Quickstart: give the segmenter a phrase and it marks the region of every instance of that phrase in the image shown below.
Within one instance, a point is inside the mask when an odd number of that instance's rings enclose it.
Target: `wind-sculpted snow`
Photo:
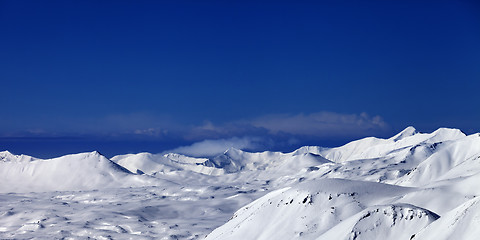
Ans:
[[[108,159],[97,152],[74,154],[52,159],[40,159],[24,155],[16,155],[6,151],[0,153],[0,239],[59,239],[63,238],[126,239],[204,239],[260,239],[476,239],[480,234],[476,228],[480,214],[479,202],[480,190],[480,134],[466,136],[460,130],[441,128],[431,133],[420,133],[411,126],[396,135],[387,139],[368,137],[334,148],[306,146],[289,153],[273,152],[247,152],[232,148],[219,155],[200,158],[175,153],[157,154],[145,153],[121,155]]]

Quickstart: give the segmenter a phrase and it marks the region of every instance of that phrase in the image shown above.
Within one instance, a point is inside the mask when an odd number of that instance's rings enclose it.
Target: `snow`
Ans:
[[[317,146],[306,146],[289,153],[273,152],[246,152],[232,147],[215,156],[198,158],[175,153],[159,154],[144,153],[119,155],[109,159],[96,152],[73,154],[51,159],[41,159],[24,155],[16,155],[6,151],[0,153],[0,239],[58,238],[137,239],[476,239],[479,234],[480,203],[480,134],[467,135],[456,129],[441,128],[431,133],[420,133],[411,126],[390,138],[384,139],[372,137],[361,139],[336,148],[325,148]]]
[[[410,239],[420,230],[438,219],[438,215],[427,210],[412,205],[404,204],[396,205],[377,206],[366,209],[342,222],[317,238],[318,239],[367,239]]]
[[[331,228],[345,220],[369,206],[380,204],[391,198],[409,191],[411,189],[390,185],[371,182],[353,181],[342,179],[321,179],[321,180],[305,182],[293,187],[283,189],[269,194],[246,206],[235,213],[234,218],[220,228],[212,232],[207,239],[312,239],[319,237]],[[263,229],[260,231],[251,231],[251,229]],[[291,225],[290,228],[279,227]],[[277,219],[273,222],[269,219]],[[297,220],[292,222],[292,218]]]
[[[1,193],[15,192],[19,193],[24,192],[38,192],[51,191],[74,190],[91,190],[111,187],[140,186],[160,183],[159,179],[152,179],[145,177],[134,175],[124,168],[118,165],[96,152],[68,155],[57,158],[44,160],[38,159],[27,161],[24,160],[30,158],[23,156],[9,156],[9,161],[0,162],[0,171],[2,186],[0,190]]]
[[[438,240],[447,239],[473,239],[476,237],[480,236],[480,228],[478,228],[480,221],[480,197],[477,197],[468,201],[447,213],[438,220],[427,226],[418,233],[413,239],[434,239]]]
[[[224,173],[223,169],[209,167],[201,164],[209,159],[203,158],[196,158],[174,153],[169,153],[164,155],[147,153],[135,154],[121,155],[113,157],[111,160],[123,166],[132,172],[137,173],[145,173],[151,175],[157,173],[168,173],[180,170],[188,170],[209,175],[219,175]]]

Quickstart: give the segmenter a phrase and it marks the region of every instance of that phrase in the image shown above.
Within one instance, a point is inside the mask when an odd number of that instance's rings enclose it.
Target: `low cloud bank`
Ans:
[[[206,122],[202,125],[194,126],[187,130],[183,136],[185,139],[195,141],[205,139],[226,138],[244,136],[267,136],[276,138],[280,137],[287,138],[302,138],[306,137],[311,138],[338,138],[366,136],[376,136],[385,134],[391,130],[388,124],[379,116],[370,116],[366,113],[356,114],[344,114],[329,112],[319,112],[308,114],[289,114],[267,115],[252,119],[224,123],[222,124],[214,124],[211,122]]]
[[[251,123],[255,127],[267,129],[270,133],[275,134],[283,132],[294,135],[301,135],[322,137],[337,136],[352,136],[378,132],[388,129],[388,125],[383,120],[380,116],[370,117],[367,113],[355,114],[344,114],[329,112],[320,112],[316,113],[291,115],[273,115],[265,116],[252,120]]]
[[[365,113],[357,114],[344,114],[328,112],[318,112],[320,113],[288,115],[268,115],[253,119],[226,123],[218,125],[208,121],[201,125],[194,126],[184,132],[183,138],[189,141],[198,141],[188,146],[182,146],[169,151],[192,156],[211,156],[220,154],[231,147],[244,150],[263,150],[271,148],[287,148],[304,144],[303,140],[308,140],[311,142],[315,140],[338,139],[344,138],[350,140],[354,138],[365,136],[373,136],[386,133],[390,129],[380,116],[374,116],[372,117]]]
[[[243,150],[254,150],[262,146],[263,139],[254,137],[245,137],[239,138],[236,137],[228,139],[205,140],[198,142],[191,144],[193,145],[179,147],[166,152],[173,152],[183,154],[190,156],[202,157],[207,156],[212,156],[217,155],[222,153],[226,150],[230,148],[235,148]]]
[[[70,125],[56,129],[44,129],[37,127],[20,131],[0,131],[0,137],[12,142],[17,140],[33,138],[40,139],[62,138],[83,139],[92,143],[97,142],[117,143],[128,142],[132,144],[142,143],[142,147],[130,147],[128,152],[147,151],[162,152],[169,148],[173,152],[194,156],[210,156],[221,153],[230,147],[246,150],[256,151],[263,150],[287,150],[304,145],[321,145],[326,141],[338,143],[343,143],[366,136],[387,136],[393,132],[388,124],[379,116],[371,116],[365,113],[355,114],[347,114],[331,112],[317,112],[312,113],[265,115],[254,118],[218,123],[207,121],[200,124],[183,124],[171,117],[167,117],[144,114],[118,115],[95,119],[88,119],[62,122]],[[118,150],[119,154],[126,149],[126,143]]]

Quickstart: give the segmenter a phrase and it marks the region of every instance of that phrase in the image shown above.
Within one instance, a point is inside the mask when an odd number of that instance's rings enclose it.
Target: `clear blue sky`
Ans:
[[[286,149],[306,144],[335,144],[370,135],[387,137],[411,124],[421,131],[432,131],[439,127],[454,127],[469,133],[480,131],[480,3],[476,1],[270,1],[104,1],[0,1],[0,108],[0,149],[9,149],[15,152],[44,156],[97,149],[108,154],[144,151],[156,152],[209,139],[253,138],[262,143],[251,148]]]

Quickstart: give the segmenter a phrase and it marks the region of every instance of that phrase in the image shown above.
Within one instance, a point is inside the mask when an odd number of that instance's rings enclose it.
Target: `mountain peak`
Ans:
[[[223,154],[219,154],[222,155],[230,155],[232,154],[237,155],[242,153],[244,152],[240,149],[238,149],[234,147],[230,147],[224,151]]]
[[[6,149],[5,151],[1,151],[0,154],[0,160],[5,161],[11,161],[12,158],[15,158],[15,155],[14,155],[8,151]]]
[[[1,155],[14,155],[12,153],[7,150],[3,150],[5,151],[1,151],[0,154]]]
[[[412,126],[409,126],[402,131],[391,138],[392,140],[396,142],[397,141],[404,139],[404,138],[412,136],[418,133],[416,129]]]
[[[432,134],[440,134],[447,135],[445,134],[454,135],[459,135],[466,136],[466,134],[459,129],[451,128],[446,128],[442,127],[444,128],[440,128],[433,132]]]

